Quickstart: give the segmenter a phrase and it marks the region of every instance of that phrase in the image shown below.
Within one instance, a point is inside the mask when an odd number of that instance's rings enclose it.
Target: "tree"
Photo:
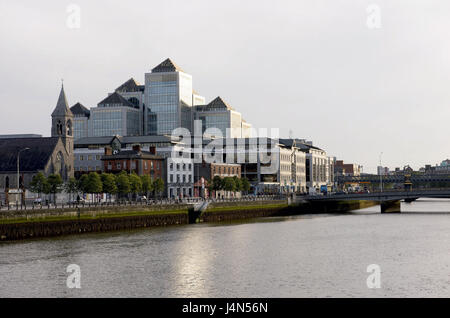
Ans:
[[[134,172],[130,174],[129,177],[131,192],[136,195],[136,201],[137,199],[137,194],[141,192],[142,190],[142,182],[141,178]]]
[[[247,194],[250,189],[250,184],[249,180],[245,177],[241,179],[242,188],[241,189]]]
[[[161,178],[157,178],[154,182],[153,184],[153,188],[154,192],[160,194],[164,189],[164,182]]]
[[[52,174],[47,178],[48,188],[49,189],[45,189],[50,193],[53,194],[53,198],[55,203],[56,203],[56,194],[62,191],[63,181],[60,175],[58,174]]]
[[[152,190],[153,192],[153,181],[149,175],[144,175],[140,177],[142,182],[142,191],[147,194],[146,195],[147,199],[149,196],[149,194]]]
[[[103,192],[113,195],[117,193],[118,191],[118,189],[116,183],[116,179],[114,175],[109,173],[102,173],[101,178],[102,182]]]
[[[235,185],[235,190],[233,191],[237,192],[241,192],[242,190],[242,180],[236,176],[233,177],[233,178]]]
[[[34,193],[38,193],[38,196],[41,197],[41,193],[42,193],[46,192],[44,191],[46,186],[47,180],[43,174],[44,173],[40,172],[34,176],[33,177],[31,182],[30,183],[30,190]]]
[[[78,184],[77,180],[73,177],[71,177],[65,185],[64,187],[66,192],[70,194],[70,200],[73,200],[72,194],[78,192]]]
[[[214,192],[215,192],[215,196],[217,197],[217,191],[219,191],[223,189],[223,180],[220,176],[216,175],[217,176],[214,176],[211,182],[212,182],[211,187]]]
[[[83,194],[88,193],[88,183],[89,183],[88,179],[88,175],[86,174],[84,174],[79,178],[78,183],[78,187],[81,192],[83,192]]]
[[[116,183],[118,191],[118,193],[122,195],[122,196],[127,194],[130,192],[131,188],[129,178],[126,172],[122,171],[116,177]]]
[[[96,194],[101,193],[103,189],[102,187],[102,183],[100,175],[96,172],[93,172],[89,173],[87,181],[87,192],[89,193]]]
[[[228,192],[232,192],[235,191],[236,186],[233,178],[231,177],[225,177],[223,181],[223,189]]]

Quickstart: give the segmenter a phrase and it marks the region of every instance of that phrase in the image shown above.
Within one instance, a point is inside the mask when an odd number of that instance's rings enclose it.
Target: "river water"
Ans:
[[[88,234],[76,236],[0,243],[0,297],[450,297],[450,201],[425,199],[412,203],[402,203],[402,214],[379,214],[379,206],[340,215],[325,214],[290,217],[263,218],[242,222],[178,226],[121,232]],[[79,264],[81,288],[68,289],[66,281],[69,275],[66,271],[69,264]],[[368,275],[367,266],[377,264],[381,271],[379,278],[380,288],[367,288]]]

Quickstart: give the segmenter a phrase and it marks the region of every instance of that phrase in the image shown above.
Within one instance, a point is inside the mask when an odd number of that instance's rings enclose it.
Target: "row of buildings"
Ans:
[[[5,197],[16,194],[24,196],[22,189],[27,189],[32,178],[38,171],[46,174],[59,173],[65,180],[95,171],[117,173],[121,171],[133,172],[163,179],[165,184],[165,194],[169,197],[184,197],[203,196],[208,183],[215,175],[245,177],[250,181],[252,193],[317,192],[324,188],[331,189],[335,173],[349,172],[350,168],[330,156],[322,149],[303,139],[278,139],[252,136],[252,126],[243,120],[241,114],[219,97],[206,104],[205,99],[192,89],[192,76],[186,73],[168,58],[145,75],[145,86],[131,79],[122,84],[94,107],[89,109],[78,102],[70,108],[63,87],[52,115],[51,137],[32,135],[12,135],[0,136],[0,190]],[[181,127],[194,134],[188,138],[174,134],[173,130]],[[21,171],[17,174],[19,162]]]

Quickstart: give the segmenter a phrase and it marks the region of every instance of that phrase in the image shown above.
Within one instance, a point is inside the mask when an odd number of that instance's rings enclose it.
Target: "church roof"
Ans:
[[[91,116],[90,115],[90,110],[80,103],[78,102],[70,108],[71,112],[75,115],[79,115],[87,117]]]
[[[20,171],[25,172],[35,172],[44,169],[54,151],[60,137],[33,137],[29,138],[12,138],[0,139],[0,172],[17,172],[17,155],[19,150],[26,148],[31,148],[28,150],[22,151],[20,154]]]
[[[176,71],[185,72],[169,58],[168,58],[154,68],[152,70],[153,73],[162,72],[174,72]]]
[[[116,92],[114,92],[99,103],[98,104],[99,107],[111,107],[126,106],[134,108],[136,108],[136,106]]]
[[[117,92],[132,92],[143,91],[145,87],[144,85],[141,85],[136,81],[132,78],[131,78],[117,88],[114,90]]]
[[[73,115],[68,105],[67,100],[64,89],[64,86],[62,85],[60,93],[58,99],[57,104],[54,110],[51,115],[52,117],[73,116]]]

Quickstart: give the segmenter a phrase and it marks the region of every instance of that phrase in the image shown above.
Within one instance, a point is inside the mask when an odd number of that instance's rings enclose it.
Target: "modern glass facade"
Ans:
[[[82,138],[88,137],[88,118],[86,117],[77,117],[75,116],[73,120],[73,132],[74,140],[76,140]]]
[[[152,117],[147,118],[154,121],[147,124],[149,134],[153,134],[155,126],[157,135],[171,134],[174,129],[181,127],[191,129],[192,119],[191,107],[192,105],[192,78],[190,75],[177,71],[162,73],[146,73],[146,84],[145,95],[146,104]]]
[[[91,117],[90,121],[91,127],[91,136],[112,136],[116,135],[127,136],[139,135],[140,131],[140,110],[128,107],[98,107],[91,109]]]

